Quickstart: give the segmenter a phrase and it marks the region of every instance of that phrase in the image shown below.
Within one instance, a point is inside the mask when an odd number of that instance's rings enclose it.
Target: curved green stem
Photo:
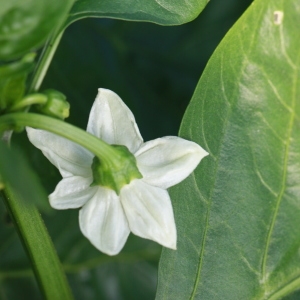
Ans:
[[[41,129],[46,130],[53,133],[66,138],[82,146],[93,153],[98,157],[103,160],[110,163],[110,164],[115,165],[115,157],[119,157],[119,152],[115,148],[98,138],[90,134],[85,131],[74,126],[59,120],[49,117],[42,115],[31,113],[10,113],[12,114],[7,114],[0,117],[0,132],[20,127],[27,126]]]
[[[44,104],[46,103],[48,98],[47,97],[46,95],[38,93],[34,93],[36,94],[30,94],[25,97],[20,101],[11,107],[9,108],[9,112],[12,112],[20,110],[27,107],[31,105],[38,104]]]
[[[73,297],[55,249],[50,237],[38,211],[34,205],[24,199],[6,183],[5,188],[5,197],[2,197],[11,216],[18,233],[32,263],[33,269],[41,289],[46,299],[71,300]]]

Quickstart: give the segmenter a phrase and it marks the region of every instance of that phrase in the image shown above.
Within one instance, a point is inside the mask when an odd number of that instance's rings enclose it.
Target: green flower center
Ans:
[[[133,154],[129,151],[127,147],[122,145],[111,145],[117,149],[118,155],[114,156],[114,160],[107,161],[102,160],[95,156],[92,163],[93,181],[91,186],[99,185],[100,186],[109,188],[115,191],[119,196],[121,188],[125,185],[128,184],[133,180],[136,179],[141,179],[143,176],[139,171],[136,164],[136,159]]]

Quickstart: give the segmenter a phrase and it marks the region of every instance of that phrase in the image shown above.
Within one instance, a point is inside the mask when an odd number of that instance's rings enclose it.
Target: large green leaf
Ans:
[[[51,32],[63,22],[74,0],[53,0],[49,1],[45,0],[0,0],[0,60],[12,59],[22,55],[31,50],[41,45],[47,38]]]
[[[164,250],[161,258],[157,299],[278,299],[300,288],[300,80],[300,32],[299,28],[300,2],[296,0],[256,0],[227,35],[213,55],[205,70],[185,115],[180,132],[181,137],[194,140],[211,153],[200,165],[194,174],[181,184],[171,190],[178,231],[178,251]],[[288,299],[299,299],[299,292]]]
[[[148,140],[163,136],[176,134],[185,108],[194,89],[200,73],[212,51],[226,32],[245,9],[251,0],[213,0],[196,20],[182,26],[158,26],[152,23],[126,22],[115,20],[89,18],[75,23],[67,29],[45,79],[42,89],[54,88],[66,94],[71,104],[71,115],[67,121],[85,129],[88,115],[98,87],[105,87],[116,91],[133,111],[144,139]],[[157,263],[161,249],[157,244],[131,235],[121,254],[112,258],[100,253],[85,239],[79,229],[78,218],[78,210],[55,211],[44,218],[71,284],[75,299],[94,300],[120,299],[141,300],[154,299],[157,277]],[[1,205],[0,201],[0,298],[17,300],[30,299],[42,299],[21,244]],[[41,152],[30,144],[25,133],[13,135],[12,142],[18,144],[27,154],[31,166],[38,174],[40,180],[50,195],[61,178],[57,169],[45,158]],[[201,46],[201,56],[198,55]]]
[[[100,1],[90,0],[77,0],[72,9],[67,23],[69,24],[79,19],[87,17],[104,17],[135,21],[147,21],[165,25],[176,25],[188,22],[196,18],[203,9],[209,0],[188,0],[184,1],[180,0],[129,0],[125,1],[121,0],[104,0]]]

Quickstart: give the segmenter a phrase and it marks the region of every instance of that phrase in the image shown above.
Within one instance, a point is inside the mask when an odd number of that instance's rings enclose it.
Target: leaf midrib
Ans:
[[[214,189],[212,187],[209,197],[209,201],[206,216],[205,230],[204,232],[202,241],[201,246],[200,258],[198,266],[197,273],[194,285],[190,299],[191,300],[195,298],[196,291],[200,280],[201,274],[204,251],[205,246],[209,220],[211,204],[212,200],[212,193]],[[222,138],[219,144],[222,145],[222,141],[224,140],[228,122],[230,117],[230,115],[232,112],[231,106],[227,103],[229,108],[224,123],[224,127]],[[216,167],[214,171],[215,175],[219,166],[219,159],[220,155],[218,155],[217,158],[216,163]],[[253,46],[253,41],[255,37],[255,33],[251,38],[252,41],[248,51],[252,51],[251,50]],[[245,63],[243,61],[243,65],[240,69],[239,75],[240,73],[241,75],[245,67]],[[234,89],[233,94],[235,94],[236,93],[237,85],[236,85]],[[262,9],[258,18],[259,19],[260,19],[263,11]],[[216,178],[216,176],[214,176],[214,182],[213,186],[215,186]],[[259,22],[257,22],[255,27],[257,28],[259,26]],[[219,151],[220,154],[222,147],[220,146]],[[225,103],[227,99],[227,98],[226,94],[225,97]],[[247,10],[246,14],[248,13],[249,15],[249,10]],[[246,19],[246,17],[244,14],[244,19]],[[210,62],[208,62],[207,69]],[[254,28],[253,32],[256,32]],[[232,35],[232,32],[228,33]],[[235,103],[230,104],[233,106],[234,104]],[[223,56],[221,56],[222,58],[223,60]],[[222,69],[222,65],[221,63],[221,67]],[[221,68],[221,72],[222,74],[222,70]],[[223,93],[225,94],[225,90]],[[244,56],[246,56],[245,53]],[[203,113],[203,108],[202,111]]]
[[[267,276],[267,270],[266,272],[268,253],[274,228],[282,199],[285,192],[287,176],[287,172],[289,155],[289,151],[291,142],[292,130],[294,125],[295,119],[296,92],[296,87],[298,76],[298,71],[297,67],[294,71],[292,90],[292,108],[290,120],[288,129],[287,134],[285,150],[284,157],[284,164],[282,178],[281,189],[279,194],[277,200],[274,212],[267,236],[266,246],[264,250],[263,256],[262,267],[262,282],[266,284]],[[297,62],[296,67],[298,64],[300,55],[298,54]]]
[[[211,208],[212,198],[212,194],[214,190],[213,188],[212,188],[209,195],[209,200],[206,214],[205,227],[205,228],[201,244],[201,249],[199,262],[197,270],[197,273],[194,285],[190,299],[191,300],[195,298],[196,291],[200,280],[204,254],[204,250],[205,246],[207,233],[209,226],[209,220]],[[221,141],[220,140],[220,145],[219,152],[220,154],[222,147],[223,143],[222,142],[224,139],[226,134],[225,134],[229,120],[232,110],[231,108],[227,103],[228,107],[228,111],[225,119],[223,128],[224,128]],[[217,170],[219,166],[219,161],[220,155],[218,155],[215,163],[216,165],[214,172],[215,176],[214,177],[214,182],[213,187],[215,187]],[[202,113],[202,118],[203,116],[203,110],[204,102],[203,100]],[[244,65],[241,69],[242,70],[244,69]],[[233,95],[236,92],[234,91]],[[222,69],[222,65],[221,63],[221,67]],[[221,72],[222,74],[222,70],[221,68]],[[241,75],[242,71],[240,71]],[[235,89],[236,91],[236,86]],[[224,93],[225,95],[225,90]]]

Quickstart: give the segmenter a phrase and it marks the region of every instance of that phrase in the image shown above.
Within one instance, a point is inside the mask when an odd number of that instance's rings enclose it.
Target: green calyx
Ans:
[[[94,180],[91,186],[99,185],[100,186],[109,188],[115,191],[119,196],[121,188],[125,185],[128,184],[135,179],[141,179],[142,175],[139,171],[136,164],[136,159],[126,146],[118,145],[112,145],[117,151],[118,155],[116,155],[112,161],[107,161],[101,160],[96,156],[94,157],[92,165],[93,176]]]

